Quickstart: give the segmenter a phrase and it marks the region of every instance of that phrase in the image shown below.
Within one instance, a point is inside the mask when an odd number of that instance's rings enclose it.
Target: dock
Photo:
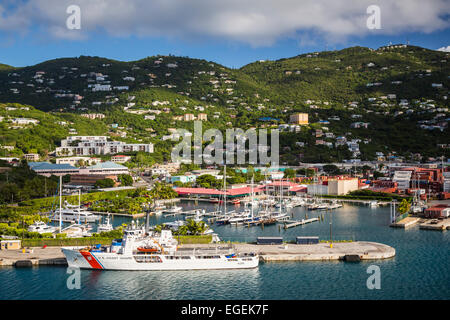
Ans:
[[[35,248],[25,249],[25,253],[21,250],[0,250],[0,266],[7,266],[26,267],[47,265],[62,266],[67,266],[67,262],[61,250],[61,247],[46,247],[45,249],[41,247],[33,247]]]
[[[431,230],[444,231],[448,229],[450,229],[450,219],[448,218],[446,219],[441,220],[435,219],[429,219],[427,222],[423,223],[420,224],[419,227],[421,229]]]
[[[309,223],[316,222],[314,221],[319,221],[319,218],[312,218],[308,219],[303,219],[299,221],[295,220],[288,220],[284,222],[284,227],[282,228],[286,229]]]
[[[418,217],[407,217],[397,222],[390,224],[390,227],[400,228],[404,228],[405,229],[415,225],[422,220]]]
[[[260,254],[260,261],[265,262],[300,261],[333,261],[338,260],[345,261],[354,260],[352,261],[367,260],[375,260],[386,259],[394,257],[396,253],[394,248],[384,244],[372,242],[360,241],[355,242],[340,242],[334,243],[331,249],[329,243],[323,242],[316,244],[291,244],[293,243],[278,245],[261,245],[245,243],[232,244],[237,253],[244,252],[254,252]],[[215,246],[211,244],[206,245],[183,245],[183,247],[194,246]]]
[[[335,242],[331,248],[329,243],[323,242],[316,244],[299,244],[287,243],[280,245],[260,245],[249,243],[243,243],[231,244],[237,253],[251,252],[258,253],[262,262],[301,261],[327,261],[338,260],[351,261],[387,259],[394,257],[396,253],[394,248],[380,243],[360,241],[355,242]],[[30,267],[35,266],[49,265],[56,266],[67,266],[66,260],[61,250],[61,247],[35,247],[25,249],[25,253],[21,250],[0,250],[0,266]],[[224,247],[223,243],[219,244],[188,244],[180,245],[180,248],[205,248]]]

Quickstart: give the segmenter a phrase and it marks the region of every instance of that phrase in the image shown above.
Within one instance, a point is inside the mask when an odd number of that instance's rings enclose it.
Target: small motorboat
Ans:
[[[37,232],[41,234],[46,233],[53,233],[57,231],[57,228],[55,227],[49,226],[43,222],[41,221],[36,221],[36,222],[28,227],[27,231],[30,232]]]

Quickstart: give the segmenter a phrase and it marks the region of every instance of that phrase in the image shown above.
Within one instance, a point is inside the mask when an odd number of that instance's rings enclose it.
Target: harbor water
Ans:
[[[392,259],[354,263],[342,262],[293,262],[261,263],[257,269],[247,270],[169,271],[146,272],[134,271],[101,271],[81,270],[80,289],[69,289],[67,285],[68,273],[65,267],[40,267],[28,268],[0,267],[0,299],[193,299],[379,299],[448,299],[450,295],[450,232],[419,230],[418,226],[406,230],[389,227],[389,207],[368,208],[368,206],[344,204],[344,207],[329,212],[321,211],[308,211],[303,208],[294,208],[293,219],[300,220],[306,216],[324,218],[319,221],[285,230],[277,225],[248,227],[244,226],[211,226],[223,241],[255,241],[257,236],[281,236],[286,240],[294,240],[296,236],[319,236],[321,240],[329,240],[331,233],[333,240],[373,241],[386,244],[396,249],[396,256]],[[380,268],[380,289],[368,289],[367,281],[371,274],[367,270],[373,264]],[[216,210],[215,205],[183,202],[184,211],[203,207],[208,211]],[[173,217],[151,216],[151,225],[184,218],[180,215]],[[129,219],[122,217],[114,217],[114,225],[129,223]]]

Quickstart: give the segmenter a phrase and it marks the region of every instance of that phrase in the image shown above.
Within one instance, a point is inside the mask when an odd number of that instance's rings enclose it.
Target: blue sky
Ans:
[[[257,10],[253,7],[244,5],[239,1],[230,0],[227,6],[211,3],[215,0],[157,0],[153,1],[135,0],[73,0],[23,0],[14,2],[5,0],[0,3],[0,63],[18,66],[32,65],[50,59],[83,55],[100,56],[125,61],[135,60],[158,54],[171,54],[215,61],[229,67],[238,67],[260,59],[277,59],[294,56],[302,53],[327,50],[336,50],[355,45],[375,48],[391,43],[406,43],[407,39],[412,44],[435,50],[450,45],[450,4],[448,0],[432,0],[428,2],[412,0],[407,1],[409,5],[404,7],[394,0],[365,1],[333,0],[335,7],[328,9],[327,0],[305,1],[297,7],[299,1],[287,0],[278,2],[265,0],[257,1],[263,8]],[[365,10],[372,1],[381,5],[381,30],[368,30],[366,26],[367,14]],[[73,3],[78,4],[81,9],[81,30],[68,30],[65,23],[68,16],[66,12],[67,6]],[[349,1],[354,3],[350,10],[344,8]],[[187,13],[192,9],[196,12],[191,14]],[[317,7],[322,1],[323,7]],[[297,9],[297,14],[290,14]]]

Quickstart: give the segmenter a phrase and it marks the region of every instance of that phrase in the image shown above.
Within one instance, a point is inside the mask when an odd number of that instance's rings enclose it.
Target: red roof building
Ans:
[[[450,208],[448,205],[442,204],[441,205],[437,205],[426,209],[424,212],[424,216],[427,218],[446,218],[450,216]]]

